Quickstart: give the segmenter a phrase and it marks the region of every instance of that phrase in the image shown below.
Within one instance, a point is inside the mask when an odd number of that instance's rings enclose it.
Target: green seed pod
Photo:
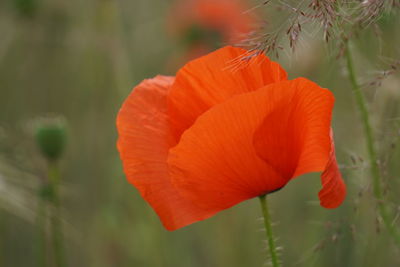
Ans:
[[[66,132],[64,124],[59,121],[48,121],[39,124],[36,130],[36,134],[35,135],[38,146],[44,157],[46,157],[48,160],[55,161],[59,159],[63,153],[66,141]]]

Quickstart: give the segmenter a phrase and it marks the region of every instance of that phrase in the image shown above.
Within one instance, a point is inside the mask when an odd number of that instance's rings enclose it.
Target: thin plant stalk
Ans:
[[[278,258],[277,248],[275,242],[272,231],[272,227],[271,218],[268,207],[267,196],[265,195],[261,195],[263,196],[259,196],[259,198],[261,206],[264,219],[264,225],[265,227],[268,244],[270,254],[271,258],[271,262],[273,267],[280,267],[280,262]]]
[[[49,174],[48,172],[50,182],[52,187],[52,202],[53,206],[51,218],[52,240],[55,258],[56,266],[59,267],[66,267],[64,252],[64,247],[62,227],[60,205],[59,190],[60,172],[59,168],[56,162],[49,162]]]
[[[369,161],[371,166],[371,172],[373,189],[373,193],[376,199],[379,212],[383,222],[398,247],[400,247],[400,233],[396,226],[393,223],[394,217],[391,211],[387,206],[384,197],[382,185],[382,179],[378,163],[378,158],[375,146],[375,141],[374,134],[372,129],[368,110],[366,100],[362,92],[357,80],[349,43],[347,40],[345,54],[349,79],[351,83],[353,92],[361,118],[362,123],[363,125]]]
[[[36,245],[37,261],[38,267],[45,267],[47,266],[46,255],[47,257],[46,244],[46,202],[41,191],[38,194],[38,198],[37,215],[36,222],[38,231],[37,236],[37,247]]]

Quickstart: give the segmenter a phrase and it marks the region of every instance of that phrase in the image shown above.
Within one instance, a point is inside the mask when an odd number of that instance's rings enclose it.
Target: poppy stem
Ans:
[[[51,217],[51,224],[53,244],[54,249],[56,266],[58,267],[62,267],[66,266],[65,261],[64,254],[62,226],[60,206],[59,190],[60,172],[57,162],[49,162],[49,177],[52,188],[52,197],[53,211]]]
[[[263,196],[259,196],[259,198],[261,205],[263,215],[264,219],[264,225],[265,227],[268,244],[269,249],[271,257],[272,265],[274,267],[279,267],[280,265],[278,257],[277,250],[275,242],[272,231],[272,228],[271,219],[268,207],[267,196],[265,195],[261,195]]]
[[[373,192],[376,199],[379,212],[384,224],[395,241],[396,245],[400,247],[400,232],[393,223],[394,217],[390,209],[386,205],[381,182],[382,180],[378,163],[378,157],[374,146],[375,142],[373,131],[372,129],[368,110],[366,100],[357,81],[356,75],[350,48],[348,40],[346,43],[345,55],[347,63],[348,76],[352,86],[352,90],[355,97],[363,125],[369,159],[371,166],[371,172],[373,188]]]
[[[46,267],[47,265],[46,258],[47,254],[46,247],[46,200],[43,196],[43,194],[40,190],[38,193],[37,206],[37,216],[36,221],[38,230],[37,237],[37,244],[36,248],[37,258],[38,261],[37,264],[38,267]]]

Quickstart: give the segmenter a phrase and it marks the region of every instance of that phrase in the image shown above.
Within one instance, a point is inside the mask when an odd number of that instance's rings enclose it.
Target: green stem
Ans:
[[[373,192],[376,199],[379,212],[384,224],[395,241],[396,245],[400,247],[400,233],[393,223],[394,216],[390,210],[385,204],[382,186],[382,180],[379,168],[377,154],[374,145],[375,141],[370,121],[366,100],[357,81],[349,44],[347,41],[345,55],[346,57],[348,74],[352,86],[352,90],[355,97],[360,114],[366,140],[367,150],[371,167],[371,172],[373,188]]]
[[[52,188],[52,202],[53,206],[51,218],[52,240],[54,249],[56,266],[58,267],[62,267],[66,266],[65,262],[63,242],[63,238],[62,227],[60,206],[59,191],[60,172],[58,166],[55,162],[49,162],[49,178]]]
[[[38,231],[37,242],[38,242],[36,250],[37,253],[38,267],[47,267],[46,256],[47,255],[46,250],[46,203],[42,193],[43,189],[42,187],[38,193],[38,197],[37,216],[36,220]]]
[[[268,208],[267,198],[266,195],[262,195],[264,196],[259,196],[259,198],[261,205],[263,215],[264,219],[264,225],[265,227],[268,244],[271,257],[272,265],[274,267],[279,267],[280,265],[279,261],[276,247],[275,242],[272,231],[271,220]]]

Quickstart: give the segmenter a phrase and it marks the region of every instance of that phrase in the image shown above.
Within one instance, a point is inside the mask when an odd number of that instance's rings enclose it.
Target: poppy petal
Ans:
[[[340,173],[337,167],[330,124],[331,124],[332,111],[334,103],[334,98],[331,92],[306,79],[300,78],[290,82],[286,82],[285,90],[291,90],[291,96],[286,98],[287,104],[275,110],[266,117],[261,125],[257,130],[254,136],[254,145],[259,156],[265,161],[272,166],[284,177],[288,180],[306,173],[313,172],[323,172],[321,176],[323,187],[319,195],[321,201],[321,205],[328,208],[334,208],[340,205],[345,196],[345,187]],[[274,91],[282,90],[282,84],[275,84],[270,87],[275,87]]]
[[[168,160],[172,182],[184,196],[192,200],[202,207],[223,210],[240,202],[278,189],[284,186],[287,181],[270,165],[258,156],[253,143],[253,135],[268,114],[284,104],[285,94],[281,94],[279,90],[274,94],[269,85],[256,91],[235,96],[224,102],[215,106],[201,115],[191,127],[183,133],[177,146],[170,150]]]
[[[176,79],[169,93],[169,101],[168,105],[170,117],[174,119],[172,122],[176,135],[179,136],[187,129],[191,126],[198,117],[213,106],[226,100],[235,95],[254,91],[266,85],[283,80],[287,80],[287,74],[279,64],[268,59],[265,55],[261,54],[253,57],[247,60],[242,60],[249,52],[243,49],[227,46],[207,55],[192,61],[185,65],[177,74]]]
[[[117,117],[117,125],[119,137],[117,146],[123,163],[124,171],[129,182],[133,184],[140,192],[142,196],[153,208],[157,212],[165,227],[169,230],[174,230],[199,220],[204,219],[212,215],[212,213],[199,208],[189,201],[181,197],[175,188],[171,185],[166,162],[169,148],[176,145],[175,140],[172,136],[169,130],[167,114],[167,93],[174,80],[173,77],[158,76],[144,81],[136,87],[124,103]]]
[[[184,196],[193,200],[201,207],[219,210],[225,209],[244,200],[277,190],[284,186],[292,177],[310,171],[323,171],[328,162],[330,151],[330,113],[333,106],[333,97],[329,91],[321,88],[303,78],[271,84],[256,91],[236,96],[212,108],[199,117],[192,127],[185,131],[178,145],[170,150],[168,160],[172,182]],[[320,100],[329,105],[322,110],[315,108]],[[315,122],[322,119],[321,125],[314,129],[309,121]],[[331,179],[323,175],[325,180],[330,181],[337,180],[337,176]],[[305,138],[316,138],[312,142]],[[306,149],[304,145],[311,146]]]
[[[321,176],[322,184],[322,188],[319,193],[320,202],[322,207],[329,208],[336,208],[342,203],[345,198],[346,194],[346,187],[343,180],[337,164],[333,139],[333,135],[331,130],[331,148],[329,160],[324,171]]]

